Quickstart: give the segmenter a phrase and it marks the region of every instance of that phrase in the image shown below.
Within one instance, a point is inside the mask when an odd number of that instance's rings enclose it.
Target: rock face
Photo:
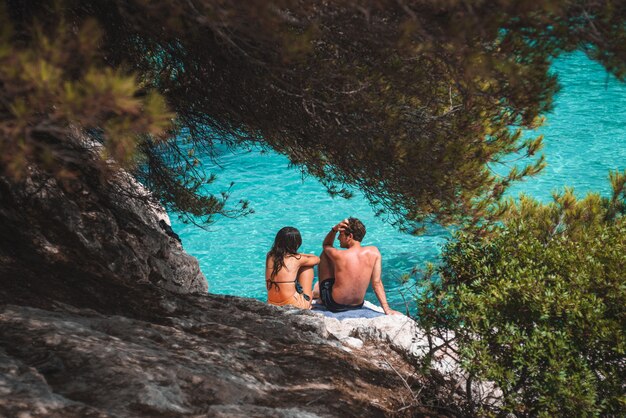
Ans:
[[[417,387],[424,387],[421,378],[403,358],[380,340],[365,340],[359,349],[347,347],[329,335],[319,314],[273,307],[258,301],[232,297],[176,295],[147,286],[141,291],[152,303],[145,307],[143,320],[58,303],[47,309],[6,304],[0,314],[0,416],[60,417],[167,416],[266,417],[387,416],[447,416],[424,406],[427,400],[417,395]]]
[[[21,246],[23,252],[33,255],[39,260],[38,264],[84,261],[99,269],[105,269],[130,282],[148,282],[177,293],[206,293],[208,288],[206,279],[200,270],[197,260],[184,252],[180,243],[168,235],[159,225],[160,220],[169,220],[164,210],[150,201],[149,195],[142,186],[126,173],[120,172],[110,181],[104,183],[86,176],[85,181],[73,185],[74,189],[63,188],[53,179],[31,179],[17,187],[0,178],[0,231],[3,235],[3,253],[10,254]]]

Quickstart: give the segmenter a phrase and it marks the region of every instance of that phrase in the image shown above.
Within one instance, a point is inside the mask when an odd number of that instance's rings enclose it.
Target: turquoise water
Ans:
[[[210,292],[251,297],[265,300],[264,259],[277,231],[284,226],[296,226],[301,232],[304,241],[300,251],[319,254],[324,236],[336,222],[348,216],[355,216],[361,219],[368,229],[363,244],[378,246],[383,256],[383,279],[391,306],[404,310],[404,298],[409,295],[410,287],[400,283],[400,276],[416,266],[436,259],[448,233],[444,228],[433,226],[425,235],[414,237],[400,233],[374,215],[374,211],[358,192],[353,199],[330,198],[323,187],[313,178],[303,178],[297,168],[288,168],[288,160],[280,155],[255,151],[227,152],[223,150],[218,166],[207,157],[203,161],[205,170],[218,174],[216,190],[226,189],[232,180],[231,200],[247,199],[256,213],[242,218],[221,218],[206,231],[191,225],[183,224],[171,213],[173,228],[181,237],[186,251],[197,258],[208,281]],[[536,132],[545,135],[545,152],[548,165],[540,176],[511,188],[513,196],[522,191],[545,201],[549,200],[552,190],[573,185],[580,194],[594,189],[608,193],[608,169],[626,169],[626,87],[607,74],[600,65],[587,59],[583,54],[577,53],[559,59],[553,66],[563,87],[556,100],[554,111],[547,115],[547,124]],[[377,301],[371,290],[366,297],[371,301]]]
[[[543,134],[547,167],[541,174],[510,189],[510,194],[515,195],[524,192],[544,201],[550,201],[552,190],[561,189],[565,186],[573,186],[579,196],[591,191],[599,191],[606,195],[610,190],[608,175],[609,170],[624,170],[626,166],[626,84],[621,83],[607,73],[601,65],[588,59],[581,53],[575,53],[559,59],[553,65],[553,70],[558,76],[562,89],[556,98],[553,112],[547,115],[547,122],[544,126],[536,130],[537,134]]]

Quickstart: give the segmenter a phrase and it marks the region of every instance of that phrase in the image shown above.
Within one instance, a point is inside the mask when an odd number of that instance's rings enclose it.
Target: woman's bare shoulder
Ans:
[[[300,265],[307,266],[313,266],[320,263],[320,258],[314,254],[310,254],[300,253],[298,255],[300,259]]]

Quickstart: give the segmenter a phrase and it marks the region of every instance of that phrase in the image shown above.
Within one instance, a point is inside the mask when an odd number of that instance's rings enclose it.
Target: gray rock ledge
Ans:
[[[316,313],[277,308],[255,300],[223,296],[198,296],[153,292],[147,287],[151,303],[144,314],[152,315],[152,319],[140,319],[122,315],[107,315],[92,310],[59,303],[48,309],[6,304],[0,308],[0,417],[110,417],[145,416],[284,417],[455,416],[449,412],[425,406],[436,401],[437,394],[430,393],[431,398],[417,398],[417,388],[427,383],[407,360],[389,345],[390,338],[378,338],[407,326],[400,324],[409,318],[378,317],[376,330],[358,326],[352,328],[362,343],[357,346],[346,339],[347,328],[342,330]]]

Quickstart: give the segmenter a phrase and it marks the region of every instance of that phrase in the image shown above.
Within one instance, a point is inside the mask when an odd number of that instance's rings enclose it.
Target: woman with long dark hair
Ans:
[[[268,294],[268,303],[279,306],[292,305],[304,309],[310,309],[311,305],[312,284],[314,276],[313,267],[321,261],[318,256],[300,253],[296,252],[302,243],[301,233],[294,227],[284,227],[278,231],[273,245],[266,258],[266,270],[265,275]]]

